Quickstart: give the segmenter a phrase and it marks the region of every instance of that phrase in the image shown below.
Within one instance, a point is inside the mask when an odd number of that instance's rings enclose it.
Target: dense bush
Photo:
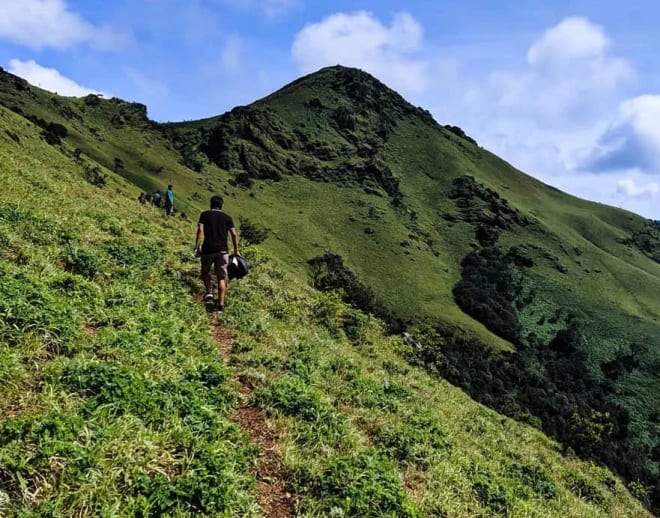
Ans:
[[[646,226],[634,233],[627,239],[623,240],[623,243],[637,248],[646,255],[656,262],[660,264],[660,225],[656,222],[649,222]]]
[[[461,279],[453,291],[456,302],[462,310],[484,324],[495,333],[514,343],[518,343],[520,339],[521,328],[518,318],[515,303],[521,296],[523,285],[521,273],[515,265],[515,254],[504,254],[498,247],[490,246],[471,253],[462,260],[462,275]]]
[[[403,325],[400,319],[382,305],[376,298],[372,290],[358,278],[357,274],[344,264],[343,257],[327,251],[324,255],[316,257],[308,261],[311,269],[312,283],[315,288],[324,292],[337,290],[341,292],[342,298],[345,302],[365,312],[370,313],[383,319],[394,332],[401,330]]]
[[[240,218],[240,237],[243,242],[248,245],[259,245],[269,236],[269,229],[262,225],[247,218]]]
[[[395,465],[390,461],[381,458],[374,452],[369,452],[356,456],[336,457],[329,462],[320,479],[312,478],[306,482],[312,493],[320,502],[324,515],[369,518],[394,517],[413,517],[418,516],[403,487]]]
[[[95,186],[101,188],[105,186],[107,181],[107,175],[102,172],[98,166],[93,166],[85,165],[84,170],[84,177],[86,181]]]
[[[629,428],[630,418],[627,410],[616,402],[614,389],[611,381],[593,370],[586,353],[583,325],[573,320],[546,345],[532,336],[520,342],[517,351],[502,353],[489,352],[481,342],[463,333],[426,325],[417,327],[407,340],[411,345],[412,360],[467,391],[475,399],[513,418],[539,426],[548,434],[558,439],[564,446],[565,453],[570,448],[580,455],[606,464],[630,481],[640,479],[652,484],[658,479],[653,468],[653,456],[647,452],[648,447],[634,440]],[[608,364],[608,369],[626,368]]]

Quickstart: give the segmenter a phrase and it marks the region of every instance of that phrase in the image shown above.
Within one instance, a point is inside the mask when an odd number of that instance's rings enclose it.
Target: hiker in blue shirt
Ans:
[[[165,195],[165,211],[168,216],[173,214],[174,210],[174,196],[172,188],[172,185],[168,185]]]

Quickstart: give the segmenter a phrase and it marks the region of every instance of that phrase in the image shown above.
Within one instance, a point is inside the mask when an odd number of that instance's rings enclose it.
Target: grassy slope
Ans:
[[[189,254],[183,226],[172,220],[164,220],[133,201],[134,187],[109,173],[108,183],[102,190],[83,181],[82,167],[40,139],[38,128],[3,108],[0,112],[0,175],[3,187],[0,197],[0,315],[0,514],[90,516],[200,512],[257,515],[249,469],[256,454],[227,416],[237,399],[221,356],[208,335],[207,319],[190,303],[188,290],[180,281],[181,258]],[[9,130],[21,140],[13,142],[4,131]]]
[[[237,396],[228,378],[231,369],[256,387],[252,403],[269,411],[280,435],[280,446],[302,516],[493,516],[645,516],[645,512],[608,471],[558,454],[558,446],[534,429],[502,417],[470,400],[460,391],[409,366],[402,358],[407,348],[396,338],[385,338],[378,323],[341,304],[334,296],[313,293],[256,250],[249,253],[254,270],[249,279],[232,287],[225,323],[241,332],[228,370],[210,340],[207,319],[189,296],[188,273],[194,270],[189,254],[191,223],[165,217],[134,201],[134,188],[108,171],[108,185],[99,189],[83,181],[83,167],[70,157],[71,147],[46,146],[34,125],[0,107],[0,226],[1,252],[0,343],[0,510],[11,515],[134,515],[140,512],[158,514],[259,515],[248,470],[255,453],[227,417]],[[5,129],[19,137],[19,144],[10,139]]]

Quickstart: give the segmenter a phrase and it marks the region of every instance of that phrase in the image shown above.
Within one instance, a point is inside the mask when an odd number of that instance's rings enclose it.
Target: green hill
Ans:
[[[660,305],[656,294],[660,284],[658,227],[628,212],[576,199],[526,176],[478,146],[458,128],[439,126],[426,111],[412,106],[368,74],[336,66],[301,79],[259,102],[204,121],[161,125],[148,120],[145,106],[90,96],[81,100],[54,96],[5,73],[0,76],[0,103],[35,123],[53,151],[82,178],[101,185],[111,169],[142,190],[152,191],[174,183],[178,209],[189,215],[202,208],[211,192],[221,192],[244,228],[267,226],[267,239],[259,246],[295,278],[327,290],[344,286],[344,301],[387,320],[394,331],[404,330],[412,351],[409,360],[465,389],[472,396],[506,414],[541,428],[581,455],[609,465],[629,481],[643,500],[658,497],[658,358]],[[21,146],[22,136],[8,123],[3,136],[6,145]]]

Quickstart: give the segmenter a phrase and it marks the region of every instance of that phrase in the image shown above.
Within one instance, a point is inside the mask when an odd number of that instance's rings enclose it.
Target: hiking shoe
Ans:
[[[218,304],[217,307],[217,311],[219,312],[223,312],[225,307],[224,305]]]
[[[210,291],[206,293],[203,298],[204,302],[208,302],[213,301],[214,296],[212,291]]]

